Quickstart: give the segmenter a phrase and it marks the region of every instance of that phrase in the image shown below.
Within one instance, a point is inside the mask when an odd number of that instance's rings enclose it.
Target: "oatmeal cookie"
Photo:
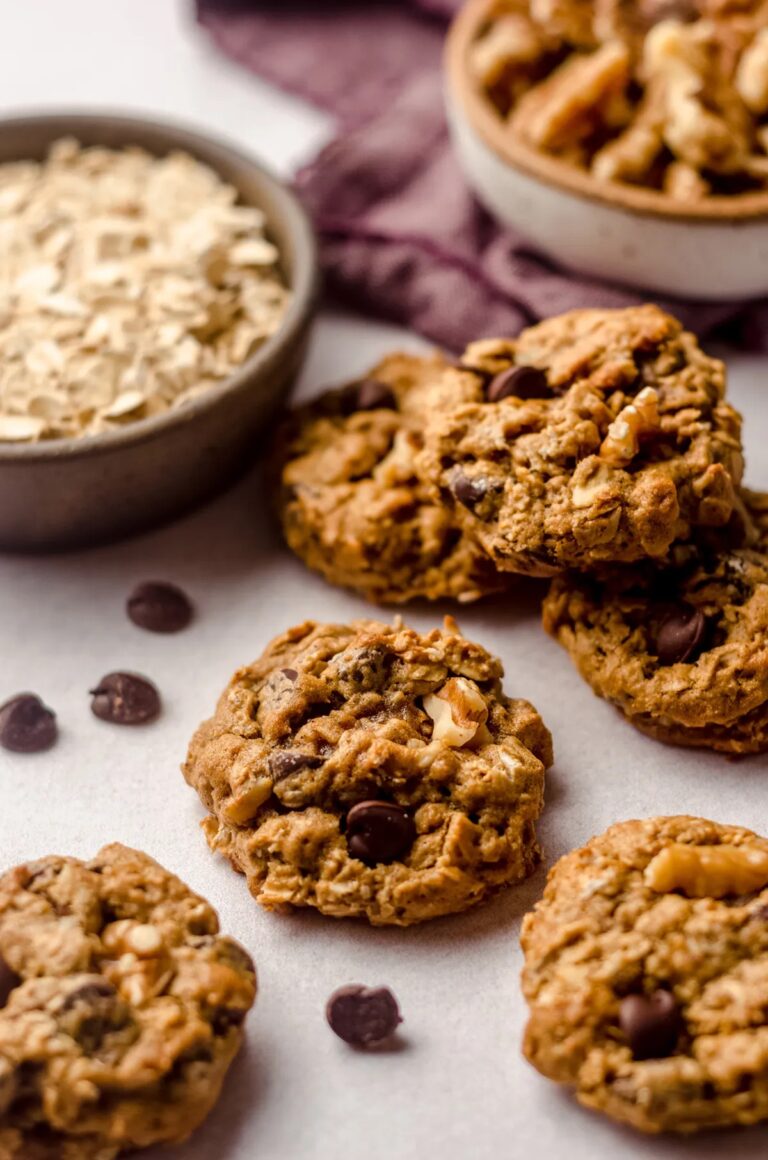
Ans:
[[[545,767],[552,763],[551,737],[531,704],[504,696],[500,661],[464,637],[448,617],[444,628],[423,635],[401,625],[364,620],[347,625],[301,624],[275,639],[256,662],[235,673],[214,714],[194,736],[183,772],[210,812],[203,825],[210,847],[225,854],[245,876],[256,900],[269,909],[312,907],[334,917],[366,916],[371,923],[406,925],[468,908],[501,887],[527,877],[539,859],[534,824],[541,810]]]
[[[204,1119],[217,1100],[225,1074],[242,1041],[242,1023],[255,998],[256,982],[252,960],[238,944],[219,935],[218,917],[207,903],[145,854],[112,843],[89,862],[54,855],[13,869],[0,878],[0,1159],[5,1160],[112,1160],[124,1151],[185,1139]]]
[[[768,987],[768,841],[743,828],[685,816],[622,822],[561,859],[551,872],[543,898],[524,920],[522,938],[525,961],[522,984],[531,1011],[523,1043],[527,1058],[544,1076],[574,1088],[580,1103],[645,1132],[692,1132],[699,1129],[752,1124],[768,1119],[768,1028],[765,999]]]
[[[386,358],[363,380],[329,392],[293,413],[280,433],[272,471],[278,481],[279,513],[286,542],[299,558],[333,584],[353,589],[376,603],[400,603],[419,598],[433,599],[453,598],[465,603],[506,586],[469,531],[463,533],[444,505],[434,502],[414,470],[424,422],[422,409],[427,387],[433,383],[438,398],[460,401],[474,392],[473,377],[449,365],[441,355],[423,358],[401,354]]]
[[[615,704],[635,727],[664,742],[740,754],[768,751],[768,556],[765,551],[746,548],[717,552],[696,551],[682,566],[655,573],[642,569],[612,571],[600,577],[561,577],[554,580],[544,603],[544,627],[566,648],[582,675],[596,693]],[[757,547],[768,548],[765,497],[760,496],[750,509],[762,539]]]
[[[618,310],[579,310],[542,322],[512,340],[488,340],[470,345],[462,365],[476,369],[475,403],[433,407],[419,468],[474,533],[499,569],[546,577],[567,569],[590,570],[602,562],[628,563],[649,557],[662,562],[675,542],[689,540],[699,528],[726,526],[737,504],[736,488],[743,473],[739,414],[724,401],[725,375],[723,363],[706,355],[678,321],[652,305]]]

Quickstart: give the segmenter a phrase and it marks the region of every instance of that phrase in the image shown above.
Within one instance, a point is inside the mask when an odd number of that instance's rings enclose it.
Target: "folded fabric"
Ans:
[[[454,351],[483,335],[510,334],[544,317],[576,307],[629,305],[653,297],[574,275],[539,254],[520,235],[500,228],[478,205],[465,184],[453,154],[444,117],[440,60],[447,18],[460,6],[460,0],[406,0],[375,3],[331,2],[266,4],[251,0],[198,0],[198,18],[222,51],[262,77],[322,107],[338,118],[339,134],[296,178],[297,187],[316,224],[328,286],[341,298],[373,314],[401,323]],[[718,332],[747,348],[768,350],[768,303],[692,303],[669,299],[660,303],[702,336]]]

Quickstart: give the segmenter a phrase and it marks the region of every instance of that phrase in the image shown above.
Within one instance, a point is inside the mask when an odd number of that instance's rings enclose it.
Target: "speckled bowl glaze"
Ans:
[[[558,263],[581,273],[667,295],[704,300],[736,300],[768,294],[768,193],[713,197],[686,206],[659,192],[613,182],[601,182],[571,165],[529,147],[507,129],[473,79],[468,64],[470,49],[488,15],[488,0],[468,0],[451,28],[446,49],[446,101],[454,141],[466,178],[482,203],[504,224],[512,226]]]
[[[188,129],[163,122],[127,116],[58,113],[11,117],[0,120],[0,162],[43,157],[52,141],[70,135],[85,144],[118,148],[135,144],[158,156],[180,148],[207,164],[238,189],[244,203],[259,206],[266,214],[269,234],[281,251],[284,273],[294,296],[279,330],[230,377],[178,410],[132,423],[116,431],[78,439],[53,440],[30,445],[0,444],[0,550],[37,551],[88,546],[134,533],[170,519],[208,498],[234,479],[253,455],[258,437],[303,364],[317,293],[316,243],[306,215],[290,190],[252,159],[228,145]]]

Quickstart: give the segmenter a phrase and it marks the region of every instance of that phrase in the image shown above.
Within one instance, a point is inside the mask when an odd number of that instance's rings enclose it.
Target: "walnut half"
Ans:
[[[471,742],[485,743],[491,739],[486,726],[488,710],[485,700],[476,685],[464,677],[451,678],[437,693],[426,695],[423,699],[424,710],[434,722],[432,741],[438,741],[448,746],[459,748]]]
[[[654,857],[645,869],[645,880],[650,888],[661,893],[679,890],[689,897],[721,898],[730,895],[741,895],[757,890],[768,884],[768,851],[754,846],[713,845],[709,846],[695,846],[674,842]]]

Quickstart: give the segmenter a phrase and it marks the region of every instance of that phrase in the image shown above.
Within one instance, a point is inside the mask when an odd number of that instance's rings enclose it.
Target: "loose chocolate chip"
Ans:
[[[484,477],[470,478],[460,469],[455,469],[452,473],[450,481],[451,490],[458,501],[471,510],[484,498],[488,491],[488,482]]]
[[[323,763],[323,759],[317,755],[309,754],[294,750],[281,750],[271,755],[269,759],[269,768],[273,778],[278,779],[285,778],[301,768],[308,768],[312,769],[320,767]]]
[[[21,753],[35,753],[49,748],[57,741],[58,731],[55,713],[42,702],[39,697],[31,693],[23,693],[12,698],[0,706],[0,745],[9,750]]]
[[[365,801],[354,805],[347,815],[346,822],[347,845],[351,855],[370,866],[389,863],[398,860],[409,851],[416,837],[415,823],[404,808],[396,804],[382,801]]]
[[[356,985],[339,988],[329,999],[326,1008],[326,1018],[335,1034],[352,1046],[363,1048],[375,1046],[382,1043],[391,1037],[402,1020],[397,1001],[391,991],[384,987],[372,988]]]
[[[397,409],[397,399],[391,387],[385,383],[374,379],[365,379],[351,388],[347,397],[347,407],[350,412],[359,411],[367,411],[379,409]]]
[[[495,376],[489,385],[486,394],[489,402],[497,402],[509,397],[514,397],[524,400],[551,398],[552,394],[549,388],[546,373],[533,366],[517,366],[508,369]]]
[[[281,671],[282,673],[289,681],[294,682],[298,679],[298,673],[295,669],[289,668],[283,668]]]
[[[622,1000],[619,1015],[620,1026],[629,1043],[634,1058],[640,1060],[667,1057],[673,1053],[681,1030],[681,1015],[674,997],[669,991],[658,989],[649,997],[642,995],[629,995]]]
[[[193,614],[192,604],[184,592],[173,584],[149,581],[140,584],[134,589],[127,601],[127,612],[131,621],[139,627],[155,633],[175,633],[187,627],[191,621]]]
[[[21,980],[10,967],[3,956],[0,954],[0,1009],[6,1005],[11,993],[19,984]]]
[[[663,666],[695,660],[703,640],[706,624],[705,618],[700,611],[686,604],[681,604],[667,612],[661,621],[656,634],[655,649],[659,661]]]
[[[152,721],[160,714],[161,703],[158,690],[149,680],[137,674],[120,672],[114,672],[103,677],[96,688],[90,690],[92,696],[91,709],[95,716],[107,722],[123,725],[137,725]]]

